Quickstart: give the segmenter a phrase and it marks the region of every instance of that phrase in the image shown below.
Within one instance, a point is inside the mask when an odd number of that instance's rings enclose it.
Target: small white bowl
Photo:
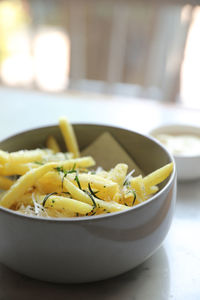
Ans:
[[[198,155],[198,153],[194,154],[190,153],[184,154],[185,153],[179,154],[181,155],[172,153],[175,159],[177,170],[177,177],[179,181],[193,180],[198,179],[200,178],[200,151]],[[200,138],[200,127],[196,126],[182,125],[178,125],[172,124],[170,125],[162,126],[155,128],[148,133],[155,138],[159,134],[180,135],[189,135],[196,136]]]

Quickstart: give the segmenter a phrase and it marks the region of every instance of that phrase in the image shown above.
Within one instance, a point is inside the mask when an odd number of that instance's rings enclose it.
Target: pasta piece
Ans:
[[[136,201],[137,197],[137,195],[135,191],[133,190],[126,190],[128,191],[124,192],[122,202],[125,205],[127,205],[131,207],[134,205],[138,204],[139,203],[137,199]]]
[[[0,177],[0,189],[5,190],[7,190],[13,185],[14,181],[8,178],[1,176]]]
[[[9,154],[9,158],[10,162],[15,163],[25,163],[37,161],[41,161],[42,159],[46,154],[47,153],[43,150],[39,149],[34,149],[36,150],[22,150],[15,152],[13,152]]]
[[[60,193],[63,191],[62,182],[62,177],[59,173],[54,171],[50,171],[50,172],[45,173],[42,177],[41,176],[35,184],[36,189],[41,193],[44,194],[48,194],[54,192]]]
[[[143,178],[143,182],[146,189],[148,189],[148,188],[158,184],[165,180],[171,173],[173,169],[173,163],[172,163],[165,165],[166,166],[160,168]]]
[[[18,164],[8,163],[3,166],[0,166],[0,175],[6,176],[19,175],[23,175],[27,173],[27,172],[38,167],[43,164],[38,162],[36,163]],[[58,160],[58,161],[55,160],[53,161],[61,164],[62,163],[63,168],[72,168],[75,163],[76,165],[76,167],[80,167],[84,168],[87,167],[91,167],[95,165],[95,162],[92,157],[88,156],[89,157],[78,158],[77,160],[71,159],[63,161]],[[65,161],[66,163],[66,164],[64,163]]]
[[[60,148],[56,140],[53,136],[49,136],[47,140],[47,148],[48,148],[54,152],[52,153],[56,153],[61,152]]]
[[[75,134],[74,133],[73,127],[71,125],[68,121],[67,118],[63,117],[59,119],[59,125],[68,151],[73,153],[75,158],[80,157],[80,153],[78,145]]]
[[[75,168],[87,168],[92,167],[96,164],[95,163],[94,159],[90,156],[86,156],[86,157],[79,158],[67,160],[63,162],[60,162],[57,164],[63,167],[63,169],[70,169],[74,167],[75,165]]]
[[[31,192],[26,193],[21,197],[20,197],[19,201],[12,206],[12,209],[19,210],[22,205],[26,207],[26,206],[34,204],[33,203],[32,194],[32,190]]]
[[[125,180],[128,168],[128,166],[129,165],[125,164],[120,163],[115,166],[115,168],[111,169],[111,172],[110,170],[108,178],[117,183],[122,187]]]
[[[5,151],[1,150],[0,151],[0,164],[4,164],[8,162],[9,158],[9,153]]]
[[[78,213],[83,215],[88,213],[91,212],[92,208],[93,208],[92,205],[73,199],[67,197],[59,196],[50,196],[47,200],[44,205],[44,207],[57,209],[60,210],[64,209],[69,210],[73,212]]]
[[[17,164],[15,163],[7,163],[3,166],[0,166],[0,175],[7,176],[19,175],[23,175],[32,169],[37,168],[38,168],[39,165],[34,163]]]
[[[96,197],[90,197],[87,192],[85,192],[82,190],[78,188],[66,178],[64,180],[64,186],[67,191],[72,195],[72,197],[80,201],[87,203],[96,207],[104,209],[109,212],[113,212],[120,211],[127,209],[127,207],[123,205],[121,205],[113,201],[111,202],[109,202],[97,199]]]
[[[150,187],[146,186],[145,190],[147,195],[151,195],[157,193],[159,190],[158,186],[154,185],[156,186],[152,186]]]
[[[45,165],[32,170],[31,170],[24,175],[22,176],[16,181],[2,198],[0,202],[0,205],[8,208],[15,204],[24,194],[29,188],[33,186],[36,181],[43,175],[57,166],[57,164],[55,163],[49,163]]]
[[[140,175],[136,177],[132,177],[130,180],[130,185],[132,189],[136,192],[136,201],[135,203],[137,204],[142,202],[146,200],[147,198],[144,185],[142,176]]]
[[[96,195],[99,198],[107,201],[111,201],[115,198],[116,200],[116,195],[119,191],[119,187],[117,183],[112,181],[108,179],[103,178],[97,175],[96,175],[80,173],[78,175],[78,179],[82,189],[88,189],[88,185]],[[77,180],[76,182],[75,179],[75,175],[73,174],[68,174],[67,177],[72,183],[73,181],[75,185],[78,186]]]
[[[61,162],[57,163],[56,162],[48,163],[35,169],[31,170],[19,178],[12,186],[2,198],[0,204],[1,205],[8,208],[14,204],[25,192],[26,190],[35,184],[37,180],[47,172],[53,170],[53,169],[58,167],[62,167],[66,169],[72,168],[74,164],[75,164],[82,167],[89,164],[89,165],[94,163],[94,160],[90,157],[86,157],[84,158],[74,159]]]

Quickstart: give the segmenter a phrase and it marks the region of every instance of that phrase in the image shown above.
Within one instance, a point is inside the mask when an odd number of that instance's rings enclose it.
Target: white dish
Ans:
[[[170,177],[161,184],[159,192],[146,201],[126,211],[89,217],[71,218],[48,218],[23,215],[4,207],[0,207],[0,262],[18,272],[33,278],[58,283],[73,283],[88,282],[106,279],[124,273],[142,263],[158,249],[165,237],[170,227],[174,211],[176,196],[176,172],[175,167]],[[145,175],[169,163],[174,162],[172,155],[160,144],[150,137],[135,132],[113,127],[91,124],[75,124],[74,128],[81,151],[104,132],[109,132],[141,167]],[[61,146],[62,139],[58,125],[36,129],[19,134],[1,142],[0,149],[11,152],[21,149],[34,149],[40,145],[44,145],[48,136],[53,135]]]
[[[189,152],[188,154],[188,149],[185,149],[186,151],[182,153],[178,154],[172,153],[175,159],[176,164],[177,168],[177,177],[179,181],[190,180],[199,179],[200,177],[200,152],[198,153],[199,152],[194,153],[194,151],[191,151],[191,155]],[[148,133],[154,137],[154,138],[158,138],[156,137],[161,134],[165,134],[175,136],[179,136],[183,135],[194,136],[200,138],[200,127],[196,126],[180,125],[171,124],[171,125],[162,126],[155,128]],[[168,150],[170,151],[169,147]]]

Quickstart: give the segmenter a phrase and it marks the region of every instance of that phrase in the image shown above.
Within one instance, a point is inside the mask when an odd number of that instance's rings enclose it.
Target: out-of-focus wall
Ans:
[[[106,93],[124,94],[138,97],[153,98],[163,101],[174,101],[179,98],[180,73],[188,31],[192,20],[194,6],[180,1],[127,1],[97,0],[93,1],[87,0],[50,0],[46,1],[40,0],[0,0],[0,76],[2,84],[30,88],[35,88],[55,92],[62,91],[67,88]]]

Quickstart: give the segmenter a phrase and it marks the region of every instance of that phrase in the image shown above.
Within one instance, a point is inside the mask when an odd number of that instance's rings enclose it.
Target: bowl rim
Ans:
[[[145,201],[140,203],[135,206],[131,207],[126,210],[109,213],[95,216],[74,217],[70,217],[56,218],[50,217],[32,216],[23,214],[5,207],[0,206],[0,213],[4,213],[18,218],[27,220],[32,221],[42,222],[59,223],[83,223],[94,222],[98,221],[102,219],[109,219],[114,217],[120,215],[128,213],[132,211],[136,211],[140,210],[145,206],[150,205],[154,200],[158,199],[161,194],[171,186],[174,180],[176,180],[177,175],[176,174],[176,168],[175,161],[173,156],[157,139],[152,136],[148,134],[144,134],[133,130],[118,126],[112,125],[92,123],[85,123],[73,122],[70,124],[77,126],[94,126],[107,127],[127,131],[131,133],[135,133],[143,137],[151,140],[159,146],[168,156],[170,160],[173,164],[173,170],[165,186],[154,195]],[[27,130],[21,131],[2,140],[0,140],[0,144],[8,140],[20,135],[40,129],[58,127],[55,123],[54,125],[50,125],[32,128]]]
[[[163,129],[165,134],[171,134],[171,132],[167,132],[168,130],[173,129],[177,130],[177,134],[192,134],[200,138],[200,126],[191,125],[183,124],[171,123],[169,124],[165,124],[154,128],[149,131],[149,135],[154,137],[155,138],[154,134],[161,134]],[[177,154],[172,154],[175,159],[189,159],[193,160],[200,159],[200,154]],[[184,132],[184,128],[186,130],[188,130],[188,132]],[[199,133],[197,132],[198,130],[199,132]]]

